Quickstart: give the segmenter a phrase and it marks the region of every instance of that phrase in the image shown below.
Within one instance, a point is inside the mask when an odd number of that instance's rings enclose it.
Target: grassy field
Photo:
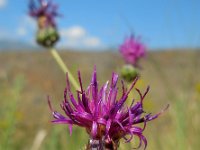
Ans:
[[[63,93],[65,86],[65,76],[53,59],[48,51],[32,52],[0,52],[0,144],[0,150],[38,150],[34,145],[35,138],[42,133],[45,137],[40,147],[41,150],[81,150],[87,142],[88,137],[82,129],[74,127],[72,136],[69,136],[69,132],[67,126],[61,125],[54,125],[50,123],[52,117],[46,101],[48,94],[51,98],[53,104],[57,110],[60,110],[59,105],[63,97]],[[156,113],[166,106],[166,104],[170,104],[169,110],[158,119],[148,124],[145,134],[148,140],[148,150],[199,150],[200,144],[199,140],[200,138],[200,115],[200,51],[195,51],[188,50],[184,51],[172,51],[150,52],[146,59],[141,61],[142,70],[141,71],[141,79],[137,85],[143,92],[148,84],[151,88],[146,100],[145,105],[146,111]],[[77,78],[77,69],[81,70],[84,88],[89,84],[94,64],[97,65],[98,78],[101,85],[111,78],[111,72],[119,72],[120,68],[123,64],[123,61],[117,53],[111,52],[84,52],[86,53],[65,51],[60,53],[65,62]],[[137,143],[137,139],[130,144],[126,144],[122,141],[120,145],[120,149],[130,149]]]

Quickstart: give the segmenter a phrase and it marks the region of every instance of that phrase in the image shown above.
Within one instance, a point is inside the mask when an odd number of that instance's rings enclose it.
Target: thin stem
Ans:
[[[88,142],[87,147],[86,145],[86,150],[118,150],[119,144],[119,142],[116,143],[112,141],[108,142],[106,141],[108,140],[100,140],[90,139]]]
[[[87,150],[105,150],[104,147],[103,141],[99,140],[90,139],[88,143],[88,145],[86,149]]]
[[[47,132],[43,129],[41,130],[39,130],[34,140],[34,142],[31,148],[31,150],[39,150],[42,144],[42,143],[44,140],[47,134]]]
[[[62,59],[58,53],[55,48],[51,48],[50,51],[53,57],[56,61],[57,63],[60,67],[64,73],[68,73],[68,75],[69,79],[76,90],[80,89],[79,88],[79,86],[77,82],[67,67],[64,63]]]

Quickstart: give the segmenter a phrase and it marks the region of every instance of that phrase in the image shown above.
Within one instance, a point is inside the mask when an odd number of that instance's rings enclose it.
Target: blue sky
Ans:
[[[190,47],[200,47],[200,0],[53,0],[60,5],[59,10],[63,17],[58,19],[58,26],[62,36],[62,39],[58,46],[78,48],[88,48],[86,47],[95,48],[116,47],[122,43],[125,37],[133,33],[142,37],[142,41],[151,49],[158,48],[172,48],[177,47],[181,48]],[[18,40],[34,44],[34,34],[36,30],[35,21],[28,17],[26,12],[28,11],[27,4],[29,0],[0,0],[0,39]]]

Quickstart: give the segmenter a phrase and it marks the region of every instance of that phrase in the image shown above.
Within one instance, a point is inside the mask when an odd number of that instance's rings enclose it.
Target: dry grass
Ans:
[[[0,139],[2,141],[2,132],[6,131],[9,127],[8,111],[13,113],[10,114],[15,120],[12,132],[8,136],[10,141],[11,149],[30,149],[37,133],[41,129],[47,130],[47,136],[42,146],[42,149],[70,149],[74,150],[82,148],[87,139],[81,131],[76,128],[71,138],[69,137],[67,127],[61,126],[56,127],[49,123],[51,117],[46,100],[46,96],[50,95],[55,106],[59,110],[59,104],[63,96],[63,90],[65,86],[65,77],[63,73],[58,67],[51,56],[48,51],[43,51],[39,52],[0,52],[0,103],[1,107],[0,114],[1,119],[0,124]],[[145,86],[150,85],[151,89],[146,101],[146,107],[147,111],[157,112],[169,102],[171,106],[165,115],[159,119],[149,124],[145,133],[149,141],[149,150],[167,150],[171,149],[186,150],[197,150],[200,146],[198,139],[200,139],[200,127],[199,129],[200,120],[198,115],[200,112],[200,94],[198,88],[200,84],[200,58],[200,51],[187,51],[151,52],[146,59],[141,62],[143,69],[141,72],[143,82],[139,85],[143,90]],[[65,62],[75,75],[77,70],[81,70],[85,88],[88,83],[95,63],[97,65],[98,77],[101,85],[107,80],[111,78],[112,71],[118,72],[123,63],[123,61],[117,53],[109,52],[94,53],[68,52],[60,52]],[[17,100],[17,105],[13,108],[11,104]],[[72,144],[75,142],[79,142],[81,144]]]

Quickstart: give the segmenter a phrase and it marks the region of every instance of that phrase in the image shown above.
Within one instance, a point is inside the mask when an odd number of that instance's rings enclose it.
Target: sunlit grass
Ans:
[[[41,129],[45,130],[47,134],[40,146],[40,150],[69,150],[80,150],[84,148],[88,141],[88,136],[85,130],[77,127],[74,127],[72,135],[69,135],[68,127],[64,125],[55,125],[50,123],[51,118],[51,114],[46,102],[46,96],[49,95],[52,97],[52,103],[56,104],[57,108],[55,109],[59,110],[59,103],[61,102],[65,85],[65,77],[59,69],[56,69],[56,66],[51,58],[44,60],[37,56],[33,62],[26,59],[27,67],[33,66],[26,72],[25,70],[23,75],[16,74],[17,71],[9,71],[4,76],[0,76],[0,118],[0,150],[16,150],[31,149],[35,138],[37,134]],[[171,71],[169,68],[163,67],[161,62],[156,64],[161,70],[155,69],[156,67],[149,61],[145,64],[149,67],[152,67],[150,71],[144,68],[144,73],[136,86],[143,92],[150,83],[151,88],[149,93],[145,100],[145,110],[148,112],[158,113],[166,104],[170,103],[170,108],[158,119],[149,123],[145,132],[144,133],[148,140],[148,150],[167,150],[171,149],[184,150],[198,150],[200,146],[200,127],[199,129],[200,120],[199,116],[200,112],[200,97],[198,83],[200,82],[199,77],[195,77],[197,82],[187,79],[187,83],[180,82],[171,85],[173,77],[178,80],[179,78],[186,79],[184,75],[190,74],[188,70],[184,72],[175,65],[170,67],[176,71],[175,73],[169,77],[167,73]],[[89,61],[84,63],[79,63],[83,65],[79,68],[83,72],[82,76],[84,79],[84,88],[89,82],[93,63],[98,64],[96,69],[101,71],[102,75],[99,77],[101,86],[106,80],[110,79],[112,70],[109,68],[118,62],[109,61],[109,57],[98,55],[99,60],[95,60],[93,55],[92,60],[87,60],[88,56],[83,55],[83,59]],[[76,75],[77,68],[73,68],[72,66],[78,67],[79,62],[72,61],[77,56],[72,54],[70,56],[66,55],[62,56],[72,69],[72,73]],[[127,144],[122,140],[120,144],[120,149],[127,150],[137,146],[139,140],[135,139],[131,143]],[[134,92],[132,93],[137,100],[138,95]],[[110,65],[106,68],[105,62]],[[161,76],[159,75],[162,70],[164,71]],[[106,61],[101,62],[102,57]],[[22,60],[18,60],[22,65]],[[41,65],[37,65],[37,60]],[[48,69],[45,73],[44,68]],[[191,73],[194,69],[190,68]],[[90,67],[86,65],[90,63]],[[18,65],[17,69],[21,69]]]

